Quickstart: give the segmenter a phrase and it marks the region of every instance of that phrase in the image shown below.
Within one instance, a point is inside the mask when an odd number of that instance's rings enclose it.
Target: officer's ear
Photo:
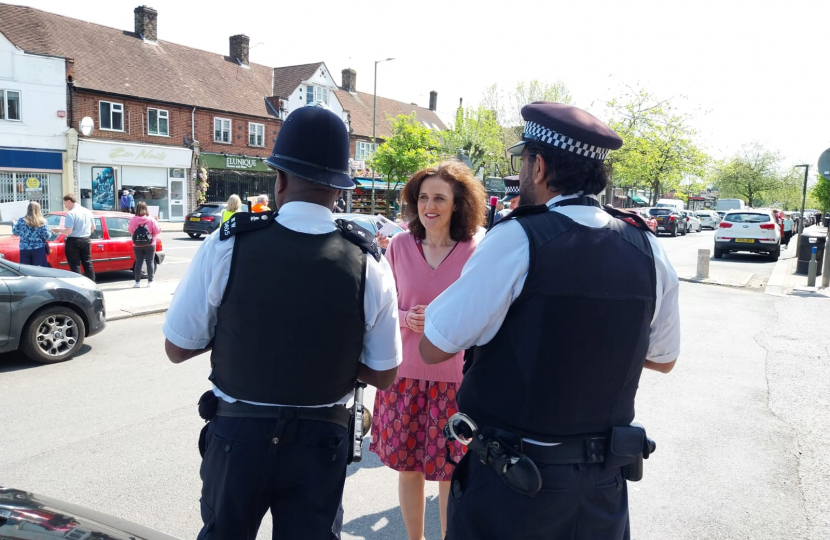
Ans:
[[[531,162],[531,179],[534,185],[547,185],[547,178],[549,169],[545,160],[541,154],[536,154],[535,158]]]

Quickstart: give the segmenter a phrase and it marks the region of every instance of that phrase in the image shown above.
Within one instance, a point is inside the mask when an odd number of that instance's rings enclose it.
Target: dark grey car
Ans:
[[[183,230],[186,233],[192,238],[197,239],[203,235],[208,235],[215,231],[221,223],[223,212],[227,207],[227,203],[203,203],[193,212],[186,215]]]
[[[0,259],[0,353],[19,349],[33,361],[41,363],[53,363],[67,360],[77,353],[86,338],[102,331],[107,326],[103,293],[94,282],[83,276],[68,271],[37,266],[21,265]]]

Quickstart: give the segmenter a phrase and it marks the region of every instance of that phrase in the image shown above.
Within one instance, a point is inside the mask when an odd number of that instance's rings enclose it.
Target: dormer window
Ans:
[[[328,105],[329,90],[326,88],[318,86],[308,85],[306,88],[306,103],[307,105],[318,101]]]

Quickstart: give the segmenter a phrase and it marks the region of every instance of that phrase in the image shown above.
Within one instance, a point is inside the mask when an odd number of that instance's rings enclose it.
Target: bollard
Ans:
[[[697,277],[700,278],[705,279],[709,278],[710,256],[710,249],[698,249],[697,273]]]
[[[816,259],[817,249],[816,247],[812,247],[811,253],[811,257],[808,268],[808,287],[815,287],[816,282],[817,268],[817,263]]]

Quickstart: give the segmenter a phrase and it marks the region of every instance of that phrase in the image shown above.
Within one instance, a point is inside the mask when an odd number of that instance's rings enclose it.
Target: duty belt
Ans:
[[[351,413],[345,406],[311,407],[270,406],[255,405],[237,401],[232,404],[220,399],[216,405],[216,415],[228,417],[265,418],[314,420],[334,423],[348,429],[350,421]]]

